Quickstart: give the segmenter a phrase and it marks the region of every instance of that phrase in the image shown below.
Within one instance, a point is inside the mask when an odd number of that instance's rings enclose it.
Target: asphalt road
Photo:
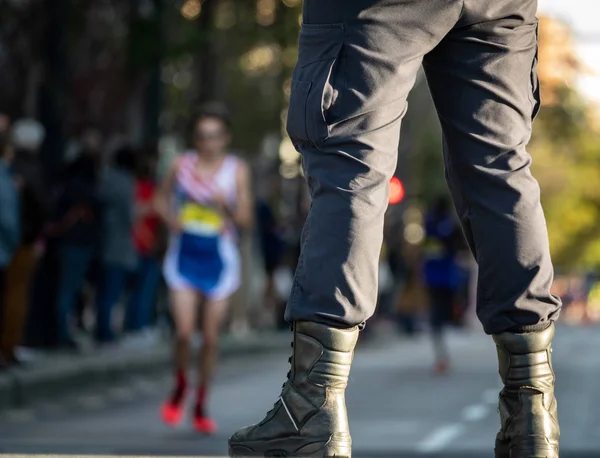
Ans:
[[[355,458],[365,457],[414,458],[428,456],[443,458],[492,458],[493,440],[499,424],[495,405],[499,387],[494,346],[489,338],[477,332],[453,333],[450,337],[453,359],[453,372],[443,377],[433,375],[431,345],[426,335],[410,341],[384,336],[360,349],[356,355],[347,396]],[[274,402],[287,372],[288,348],[272,355],[230,359],[222,366],[212,394],[210,409],[219,426],[219,433],[210,437],[200,436],[193,432],[189,421],[176,429],[169,429],[160,422],[158,414],[160,404],[170,387],[169,373],[152,379],[133,378],[125,383],[85,392],[74,392],[67,396],[41,401],[27,409],[0,412],[0,453],[50,454],[226,456],[226,439],[233,430],[261,419]],[[600,328],[561,326],[554,347],[554,356],[562,436],[561,458],[600,457]]]

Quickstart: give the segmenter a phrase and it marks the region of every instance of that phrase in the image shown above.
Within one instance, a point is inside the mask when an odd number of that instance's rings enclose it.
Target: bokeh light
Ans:
[[[417,223],[409,223],[405,228],[404,233],[404,237],[407,242],[412,245],[418,245],[423,241],[425,236],[425,232],[423,226]]]
[[[405,193],[404,188],[402,183],[398,177],[393,177],[390,181],[390,187],[389,204],[392,205],[397,204],[403,200]]]
[[[275,21],[276,17],[276,4],[275,0],[257,0],[256,9],[256,19],[259,24],[263,26],[268,26],[272,25]]]
[[[240,60],[240,66],[245,73],[252,76],[257,76],[262,74],[269,70],[279,59],[280,51],[279,47],[275,45],[262,45],[254,48],[242,56]]]
[[[201,0],[186,0],[181,9],[181,13],[184,18],[188,20],[193,20],[199,17],[201,13],[202,8],[202,4]]]

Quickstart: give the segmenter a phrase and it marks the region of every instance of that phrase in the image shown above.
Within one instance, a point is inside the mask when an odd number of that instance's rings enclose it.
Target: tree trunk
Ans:
[[[45,79],[41,85],[39,101],[40,105],[40,120],[45,127],[47,134],[41,156],[47,171],[52,175],[60,167],[65,149],[65,121],[67,117],[68,96],[67,65],[66,58],[67,54],[65,33],[70,4],[70,0],[56,0],[46,3],[46,15],[48,23],[45,33],[45,49],[44,55]]]
[[[217,74],[218,68],[215,50],[214,37],[215,39],[214,26],[214,20],[216,9],[216,0],[206,0],[202,5],[202,12],[197,21],[202,37],[201,44],[196,59],[196,70],[198,85],[196,89],[196,100],[199,103],[217,99]]]
[[[161,44],[152,60],[149,72],[149,80],[147,85],[145,98],[144,141],[147,144],[156,144],[160,137],[160,118],[162,110],[163,98],[163,87],[161,77],[162,58],[164,54],[164,50]],[[154,37],[155,43],[163,43],[164,0],[154,0],[155,15],[156,27],[154,31],[155,35]]]

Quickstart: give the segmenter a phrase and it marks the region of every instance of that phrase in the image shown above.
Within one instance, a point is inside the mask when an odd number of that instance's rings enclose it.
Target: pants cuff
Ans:
[[[552,325],[552,321],[548,321],[534,325],[517,325],[507,331],[518,334],[538,332],[542,332]]]

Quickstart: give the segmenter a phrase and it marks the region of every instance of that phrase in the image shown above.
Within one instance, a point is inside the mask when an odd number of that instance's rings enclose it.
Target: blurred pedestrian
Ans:
[[[74,312],[77,298],[83,287],[93,259],[100,246],[102,230],[102,209],[99,191],[100,163],[99,151],[94,148],[85,148],[61,173],[61,189],[57,202],[56,217],[52,229],[52,234],[60,240],[60,274],[57,303],[58,340],[61,347],[75,349],[77,345],[72,332],[71,320]]]
[[[419,1],[333,0],[304,2],[297,63],[292,76],[287,132],[300,155],[313,200],[303,234],[302,249],[286,317],[293,324],[294,342],[291,371],[273,408],[261,422],[236,432],[229,440],[231,456],[351,456],[351,440],[344,396],[358,333],[374,312],[377,296],[377,272],[390,179],[396,168],[401,122],[407,108],[407,98],[423,66],[443,129],[446,176],[468,244],[479,265],[478,316],[498,349],[498,367],[504,387],[499,398],[501,425],[496,444],[496,458],[559,458],[559,432],[550,349],[562,303],[551,292],[553,269],[539,187],[530,170],[531,156],[525,151],[540,104],[537,73],[537,0]]]
[[[404,249],[406,242],[404,229],[403,212],[398,206],[392,206],[388,208],[384,222],[384,241],[386,248],[388,265],[392,276],[393,286],[390,293],[387,298],[388,304],[382,304],[389,314],[394,316],[398,329],[408,335],[414,335],[416,332],[416,314],[414,310],[414,304],[407,304],[403,302],[404,298],[410,296],[405,294],[409,278],[409,268]]]
[[[134,271],[136,264],[136,254],[132,236],[134,223],[136,153],[130,146],[125,146],[116,151],[113,162],[102,173],[99,185],[99,196],[102,206],[102,222],[101,243],[99,259],[100,263],[99,281],[97,285],[96,301],[96,317],[95,338],[98,343],[111,343],[116,339],[112,319],[112,312],[124,290],[128,276]]]
[[[452,322],[453,310],[462,278],[457,258],[460,237],[462,237],[458,224],[452,211],[451,204],[445,197],[440,197],[425,218],[425,230],[426,236],[423,250],[424,264],[423,269],[424,279],[428,289],[430,312],[430,322],[436,360],[435,365],[435,371],[440,374],[449,371],[449,353],[444,337],[444,328]]]
[[[160,260],[162,223],[152,203],[156,193],[155,174],[156,170],[154,157],[143,156],[138,158],[135,198],[135,221],[133,231],[133,237],[137,258],[135,281],[126,314],[125,331],[137,335],[149,335],[140,333],[148,330],[152,323],[160,278]]]
[[[7,270],[5,280],[7,285],[4,301],[4,312],[5,328],[0,339],[0,348],[3,355],[14,363],[19,362],[15,350],[22,342],[24,327],[29,308],[32,279],[36,269],[41,251],[39,243],[45,226],[50,215],[50,203],[45,185],[45,177],[38,153],[46,135],[44,127],[38,122],[32,119],[20,119],[12,127],[12,134],[15,150],[15,157],[12,166],[13,175],[19,190],[20,212],[20,243]]]
[[[65,153],[65,160],[70,163],[74,163],[77,158],[84,156],[97,158],[99,172],[101,177],[102,166],[105,159],[104,151],[106,150],[107,144],[103,135],[99,128],[93,125],[87,125],[82,130],[78,138],[73,141]],[[95,288],[100,282],[100,276],[102,260],[100,258],[101,250],[100,246],[97,245],[84,281],[84,285],[90,285],[89,289],[83,288],[77,293],[73,310],[76,329],[87,333],[88,329],[85,322],[85,312],[92,302],[91,297],[96,293]]]
[[[230,298],[240,285],[240,255],[235,231],[248,228],[251,223],[253,210],[248,166],[240,159],[228,153],[227,149],[231,138],[230,122],[227,114],[220,107],[204,107],[193,123],[195,150],[189,151],[175,161],[157,196],[157,209],[163,220],[172,229],[172,236],[164,264],[164,277],[171,290],[171,305],[176,328],[175,359],[176,378],[174,391],[162,408],[162,419],[170,425],[181,421],[188,382],[187,371],[190,342],[195,330],[200,298],[204,300],[202,319],[202,342],[198,390],[194,412],[194,425],[199,432],[213,433],[217,426],[206,414],[206,399],[214,368],[220,331],[227,314]]]
[[[20,241],[19,197],[17,187],[10,171],[10,167],[13,159],[13,150],[7,135],[0,133],[0,337],[9,332],[10,319],[5,319],[5,295],[7,286],[6,277],[6,272]],[[11,354],[2,353],[0,355],[0,370],[10,364]]]
[[[263,296],[263,302],[270,313],[277,313],[279,316],[279,301],[275,281],[275,274],[277,269],[281,266],[286,250],[286,244],[283,237],[281,221],[278,210],[279,201],[281,194],[280,177],[273,174],[265,178],[265,188],[261,196],[256,203],[256,217],[257,229],[262,255],[263,265],[266,276],[266,281]],[[283,315],[283,309],[280,314]],[[277,315],[277,321],[280,321]]]
[[[396,206],[389,206],[384,221],[384,240],[382,246],[382,258],[380,261],[380,277],[382,272],[381,261],[385,262],[385,268],[390,277],[388,290],[384,292],[380,289],[380,303],[379,308],[380,316],[387,318],[393,318],[397,319],[397,302],[399,298],[399,294],[402,289],[405,277],[404,266],[404,261],[402,253],[402,246],[404,234],[402,224],[401,214]],[[383,282],[380,278],[380,284]]]

